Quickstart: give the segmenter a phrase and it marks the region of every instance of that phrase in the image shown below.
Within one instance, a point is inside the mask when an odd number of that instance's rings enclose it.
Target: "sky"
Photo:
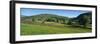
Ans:
[[[42,9],[30,8],[20,8],[20,12],[21,10],[20,14],[25,16],[29,16],[41,14],[53,14],[61,16],[70,17],[76,17],[81,14],[84,13],[88,12],[90,11],[84,10],[85,11],[81,10],[62,10],[58,9],[60,10],[56,9]]]

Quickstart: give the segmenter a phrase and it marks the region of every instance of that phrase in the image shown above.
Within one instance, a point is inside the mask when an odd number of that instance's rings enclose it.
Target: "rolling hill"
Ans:
[[[50,22],[54,22],[65,23],[65,21],[69,19],[68,17],[60,16],[52,14],[37,14],[39,15],[27,16],[21,17],[21,18],[22,23],[24,21],[31,21],[35,22],[40,21],[44,22],[45,21]]]

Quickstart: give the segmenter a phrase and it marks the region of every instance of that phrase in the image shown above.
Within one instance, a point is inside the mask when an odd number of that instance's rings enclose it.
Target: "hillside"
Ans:
[[[87,26],[91,27],[92,21],[92,13],[90,12],[86,12],[88,13],[83,13],[78,16],[75,18],[71,18],[70,21],[73,25],[78,25],[79,27],[79,25],[83,26],[81,25],[86,26]]]
[[[21,21],[29,21],[36,22],[41,21],[41,23],[48,22],[53,22],[62,23],[66,23],[64,22],[68,20],[68,17],[60,16],[52,14],[37,14],[39,15],[27,16],[21,17]]]

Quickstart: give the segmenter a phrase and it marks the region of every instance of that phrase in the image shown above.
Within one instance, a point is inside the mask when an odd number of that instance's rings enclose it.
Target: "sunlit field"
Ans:
[[[53,23],[49,24],[51,23],[47,24],[27,24],[23,23],[22,25],[21,23],[21,35],[34,35],[47,34],[62,34],[67,33],[65,34],[70,33],[84,33],[91,32],[91,29],[78,27],[74,27],[62,24],[56,24],[58,23],[53,24],[55,23],[51,24]]]

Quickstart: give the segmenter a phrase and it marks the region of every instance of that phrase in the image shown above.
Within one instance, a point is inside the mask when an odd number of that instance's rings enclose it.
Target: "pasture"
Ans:
[[[58,23],[48,22],[44,23],[46,24],[31,24],[25,23],[21,23],[21,35],[37,35],[50,34],[63,34],[67,33],[65,34],[72,33],[85,33],[92,32],[92,30],[88,28],[77,27],[69,26],[71,25],[66,25]]]

